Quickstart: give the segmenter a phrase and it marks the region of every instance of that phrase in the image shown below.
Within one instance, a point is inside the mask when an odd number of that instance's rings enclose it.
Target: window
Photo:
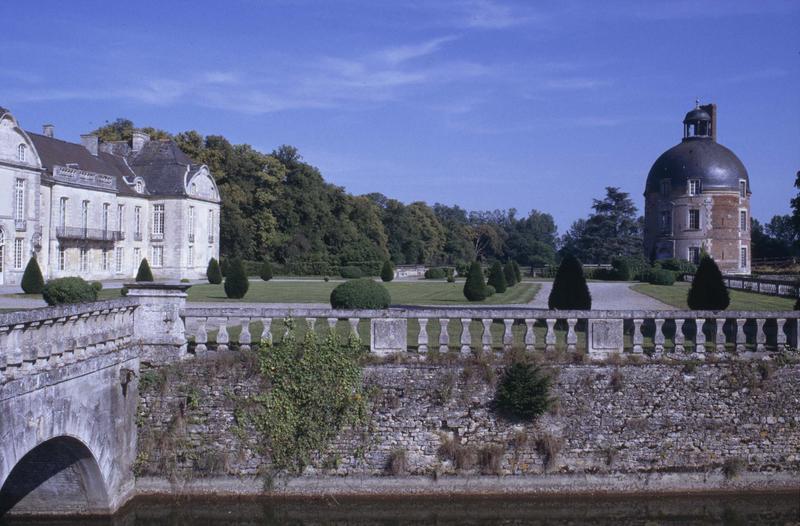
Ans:
[[[88,228],[88,219],[89,201],[82,201],[81,218],[81,226],[84,230]]]
[[[16,238],[14,245],[14,269],[22,269],[23,264],[24,238]]]
[[[195,182],[193,182],[191,186],[191,195],[196,195],[197,193],[197,183]]]
[[[700,181],[695,179],[691,180],[689,180],[688,185],[688,194],[691,196],[697,195],[701,193]]]
[[[690,209],[688,219],[688,228],[691,230],[700,230],[700,209]]]
[[[163,237],[164,231],[164,204],[155,204],[153,210],[153,230],[152,230],[154,237]]]
[[[696,265],[700,264],[700,247],[689,247],[688,252],[688,260]]]
[[[5,245],[5,233],[1,226],[0,228],[0,275],[4,270]]]
[[[213,210],[208,210],[208,243],[214,243],[214,215]]]
[[[195,227],[194,229],[195,221],[195,210],[193,206],[190,206],[188,213],[188,221],[189,243],[194,242],[194,235]]]
[[[134,255],[133,261],[135,268],[134,270],[137,270],[139,265],[141,262],[141,249],[139,248],[135,248],[133,253]]]
[[[108,232],[109,220],[109,210],[110,206],[107,202],[103,204],[102,215],[102,227],[104,232]]]
[[[103,249],[101,263],[102,261],[102,270],[107,271],[109,268],[109,250],[105,249]]]
[[[739,183],[739,189],[740,197],[745,198],[747,197],[747,185],[745,180],[740,180]]]
[[[117,230],[121,232],[125,229],[123,229],[124,215],[124,205],[118,204],[117,209]]]
[[[63,228],[66,227],[67,208],[68,204],[68,198],[62,197],[59,204],[59,227]]]
[[[661,211],[660,216],[660,228],[662,233],[670,233],[671,231],[672,216],[671,211]]]
[[[747,268],[747,248],[745,247],[741,247],[740,250],[740,268],[745,269]]]
[[[124,251],[123,247],[117,247],[115,250],[115,270],[117,273],[121,273],[123,269]]]
[[[58,270],[62,271],[66,270],[66,249],[63,247],[59,247],[58,260]]]
[[[88,271],[88,250],[85,248],[81,248],[80,253],[80,270],[83,271]]]
[[[17,151],[18,155],[18,161],[23,162],[27,161],[26,160],[26,145],[22,144],[20,144]]]
[[[25,219],[25,183],[23,179],[17,179],[15,183],[14,205],[14,219],[21,221]]]
[[[141,207],[137,206],[136,205],[134,213],[134,232],[138,240],[141,238]]]
[[[194,266],[194,246],[189,245],[188,249],[187,258],[187,266],[191,268],[192,267]]]
[[[140,194],[143,193],[144,189],[144,185],[142,181],[141,180],[137,180],[135,183],[135,191]]]
[[[153,246],[152,249],[152,267],[163,267],[163,246]]]
[[[747,231],[747,211],[745,210],[740,210],[739,215],[739,222],[740,230],[743,232]]]
[[[662,196],[669,196],[671,192],[671,182],[669,179],[665,179],[661,181],[661,186],[660,190]]]

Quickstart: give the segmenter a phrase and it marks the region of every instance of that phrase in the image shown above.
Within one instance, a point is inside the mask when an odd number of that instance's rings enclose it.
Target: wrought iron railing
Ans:
[[[107,241],[111,242],[124,240],[124,234],[122,231],[77,227],[57,227],[56,232],[56,236],[58,239],[102,241]]]

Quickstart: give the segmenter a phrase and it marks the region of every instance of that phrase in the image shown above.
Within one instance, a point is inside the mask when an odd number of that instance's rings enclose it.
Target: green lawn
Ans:
[[[758,311],[788,311],[793,310],[794,300],[790,299],[729,289],[731,303],[727,310]],[[631,289],[673,306],[680,309],[688,309],[686,299],[689,288],[689,283],[678,282],[671,286],[652,285],[643,283],[634,285]]]

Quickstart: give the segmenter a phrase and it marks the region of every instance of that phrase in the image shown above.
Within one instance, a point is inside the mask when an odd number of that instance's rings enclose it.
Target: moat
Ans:
[[[331,497],[317,500],[225,499],[213,498],[136,498],[112,518],[96,519],[81,518],[7,519],[7,525],[109,526],[246,525],[316,525],[325,524],[348,525],[496,525],[641,525],[759,525],[763,526],[796,524],[800,516],[800,496],[794,493],[770,493],[691,496],[601,497],[551,498],[536,497],[504,498],[412,498],[355,500]]]

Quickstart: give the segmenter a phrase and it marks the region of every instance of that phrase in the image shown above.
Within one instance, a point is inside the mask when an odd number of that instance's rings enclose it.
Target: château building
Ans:
[[[219,191],[207,167],[193,162],[170,140],[151,140],[145,133],[135,132],[131,142],[101,142],[95,134],[82,135],[80,145],[55,138],[53,125],[45,125],[41,134],[24,131],[10,111],[0,107],[0,208],[0,284],[19,284],[29,259],[35,255],[46,279],[69,276],[80,276],[88,280],[127,279],[134,277],[142,259],[147,258],[156,279],[198,278],[204,276],[209,258],[219,258]]]
[[[682,141],[662,154],[654,163],[648,175],[644,194],[645,202],[644,248],[646,255],[656,260],[675,258],[698,262],[703,251],[712,256],[723,273],[749,274],[751,269],[750,196],[751,192],[748,174],[743,164],[733,152],[717,142],[717,112],[715,103],[697,107],[685,115]]]

